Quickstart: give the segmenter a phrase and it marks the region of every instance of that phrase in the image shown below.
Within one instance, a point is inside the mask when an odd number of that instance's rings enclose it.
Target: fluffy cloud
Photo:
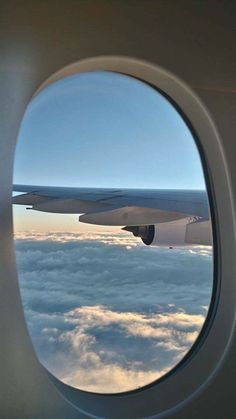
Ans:
[[[211,249],[204,247],[185,249],[171,249],[146,247],[136,238],[124,232],[114,233],[46,233],[33,232],[29,233],[18,233],[16,237],[16,246],[20,285],[28,325],[34,345],[40,360],[49,370],[68,384],[87,390],[99,392],[118,392],[133,389],[152,382],[175,366],[182,358],[193,344],[200,331],[206,316],[211,296],[212,282],[212,258]]]

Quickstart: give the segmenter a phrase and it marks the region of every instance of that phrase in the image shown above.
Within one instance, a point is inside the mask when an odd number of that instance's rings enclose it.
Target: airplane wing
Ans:
[[[102,225],[121,226],[134,226],[161,223],[194,217],[207,220],[209,216],[208,200],[206,191],[200,190],[174,190],[132,189],[86,188],[21,185],[13,185],[13,191],[23,193],[12,198],[13,204],[17,204],[29,206],[34,210],[55,213],[81,214],[79,220],[86,223]]]

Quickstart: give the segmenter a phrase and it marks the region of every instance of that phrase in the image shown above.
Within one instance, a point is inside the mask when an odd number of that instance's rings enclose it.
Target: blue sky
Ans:
[[[67,77],[52,84],[37,95],[29,105],[22,122],[17,144],[14,173],[14,182],[25,184],[131,188],[168,188],[201,189],[205,187],[203,174],[198,152],[192,136],[184,122],[170,103],[151,87],[131,77],[109,72],[91,72]],[[17,208],[14,213],[19,217],[26,217],[23,208]]]

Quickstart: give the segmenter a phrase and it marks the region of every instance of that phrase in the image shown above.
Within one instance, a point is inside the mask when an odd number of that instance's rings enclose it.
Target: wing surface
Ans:
[[[24,193],[13,197],[13,204],[17,204],[30,206],[34,210],[56,213],[81,214],[80,221],[93,224],[110,225],[141,225],[152,224],[180,219],[188,217],[194,217],[208,219],[209,217],[208,200],[206,191],[200,190],[182,190],[126,189],[92,188],[60,187],[25,185],[13,185],[13,191]]]

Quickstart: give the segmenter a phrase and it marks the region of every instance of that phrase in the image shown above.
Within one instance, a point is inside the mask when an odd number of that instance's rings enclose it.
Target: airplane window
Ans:
[[[137,389],[155,381],[176,367],[193,346],[201,331],[207,315],[212,294],[213,268],[211,222],[204,176],[199,153],[192,135],[184,120],[173,106],[163,95],[147,84],[129,76],[106,71],[75,74],[54,82],[39,92],[29,104],[21,125],[15,157],[13,197],[15,239],[20,290],[29,332],[39,360],[49,371],[65,383],[80,389],[100,393],[117,393]]]

